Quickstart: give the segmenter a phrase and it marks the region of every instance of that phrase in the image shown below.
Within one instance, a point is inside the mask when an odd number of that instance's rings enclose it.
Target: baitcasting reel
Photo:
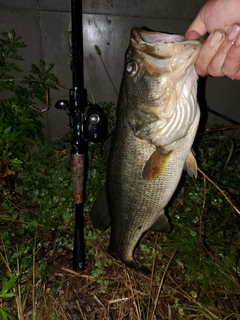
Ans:
[[[83,114],[83,119],[80,125],[82,134],[85,141],[92,142],[99,142],[103,141],[107,134],[108,126],[108,120],[104,112],[101,107],[97,104],[89,104],[84,107]],[[62,109],[66,112],[69,117],[69,127],[73,128],[72,116],[70,110],[70,106],[68,100],[60,100],[56,102],[55,107],[58,109]]]

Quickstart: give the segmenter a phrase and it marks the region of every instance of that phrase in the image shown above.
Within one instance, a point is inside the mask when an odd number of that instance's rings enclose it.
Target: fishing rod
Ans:
[[[70,89],[70,96],[69,101],[65,100],[58,100],[54,106],[58,109],[64,109],[69,117],[69,125],[73,130],[73,138],[71,142],[71,167],[72,177],[73,199],[75,206],[75,222],[73,254],[73,271],[80,272],[85,269],[85,254],[84,231],[84,204],[87,164],[87,150],[88,142],[101,142],[105,137],[107,133],[108,120],[103,111],[99,105],[89,103],[87,99],[87,91],[84,87],[83,48],[83,35],[82,0],[71,0],[71,17],[72,23],[71,42],[72,62],[71,60],[72,82],[72,89]]]

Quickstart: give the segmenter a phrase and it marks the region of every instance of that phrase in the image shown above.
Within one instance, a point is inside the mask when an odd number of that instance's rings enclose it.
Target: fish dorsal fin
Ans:
[[[167,153],[164,153],[161,147],[157,147],[155,151],[152,154],[146,163],[144,167],[142,175],[144,180],[155,180],[161,175],[165,168],[171,154],[171,151]]]
[[[170,218],[166,216],[166,215],[163,209],[160,216],[157,220],[151,227],[149,230],[150,231],[158,232],[163,233],[167,233],[171,232],[173,228]]]
[[[104,230],[105,230],[110,226],[111,220],[108,207],[106,187],[106,182],[94,203],[92,208],[90,212],[90,218],[95,229]]]
[[[197,163],[193,153],[195,152],[191,149],[191,150],[187,156],[185,162],[184,166],[184,170],[187,171],[188,174],[192,177],[198,178],[197,177]]]

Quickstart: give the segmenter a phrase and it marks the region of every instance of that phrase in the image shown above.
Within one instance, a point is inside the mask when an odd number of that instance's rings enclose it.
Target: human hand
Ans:
[[[240,0],[209,0],[204,5],[195,19],[189,27],[185,35],[186,39],[195,39],[209,32],[209,36],[201,48],[198,59],[196,63],[196,70],[199,75],[204,76],[207,74],[214,76],[227,76],[232,79],[236,79],[240,80]]]

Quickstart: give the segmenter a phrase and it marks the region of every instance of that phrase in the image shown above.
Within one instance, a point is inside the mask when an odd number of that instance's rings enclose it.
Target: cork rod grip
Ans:
[[[75,204],[78,204],[83,203],[84,185],[84,162],[85,158],[84,154],[72,154],[71,157],[71,169],[72,173],[73,193],[73,200]]]

